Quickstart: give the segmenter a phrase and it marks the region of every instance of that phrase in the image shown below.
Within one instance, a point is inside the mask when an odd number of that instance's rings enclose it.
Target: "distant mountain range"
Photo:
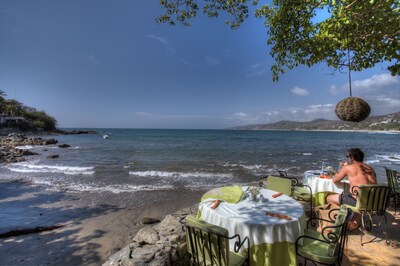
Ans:
[[[400,131],[400,112],[390,114],[378,116],[370,116],[365,120],[361,122],[346,122],[338,120],[317,119],[310,121],[306,122],[286,121],[281,121],[273,123],[267,124],[263,124],[240,126],[229,129],[242,130],[296,130],[300,131],[309,130],[362,130],[385,131]]]

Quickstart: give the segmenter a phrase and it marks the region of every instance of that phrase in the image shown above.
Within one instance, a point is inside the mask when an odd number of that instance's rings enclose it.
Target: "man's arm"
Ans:
[[[335,174],[335,175],[332,179],[332,180],[335,184],[339,184],[341,180],[347,176],[347,166],[343,166],[340,172]]]

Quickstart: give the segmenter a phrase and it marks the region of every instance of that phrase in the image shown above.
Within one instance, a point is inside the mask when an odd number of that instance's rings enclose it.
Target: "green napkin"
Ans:
[[[207,192],[202,196],[201,201],[202,202],[207,199],[211,198],[216,199],[230,203],[235,204],[242,200],[245,194],[240,186],[226,186],[228,187],[223,187],[214,189]]]

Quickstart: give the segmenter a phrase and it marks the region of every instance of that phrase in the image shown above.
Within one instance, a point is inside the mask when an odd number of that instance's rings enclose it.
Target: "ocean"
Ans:
[[[271,174],[276,174],[278,170],[284,170],[291,176],[302,177],[306,170],[321,169],[322,164],[337,168],[340,160],[344,160],[348,149],[354,147],[360,147],[365,153],[365,162],[372,165],[378,174],[378,183],[386,183],[385,166],[400,170],[400,134],[394,132],[390,133],[359,132],[279,131],[204,130],[128,129],[94,129],[100,134],[48,136],[58,139],[59,144],[70,144],[70,148],[60,148],[56,146],[36,146],[24,147],[40,154],[28,157],[26,162],[0,165],[0,180],[25,180],[45,187],[50,190],[65,190],[78,192],[106,192],[111,194],[132,193],[139,191],[170,191],[182,188],[194,191],[204,191],[215,187],[236,184],[246,184]],[[49,159],[49,155],[60,155],[55,159]],[[107,134],[111,137],[105,140],[102,134]]]

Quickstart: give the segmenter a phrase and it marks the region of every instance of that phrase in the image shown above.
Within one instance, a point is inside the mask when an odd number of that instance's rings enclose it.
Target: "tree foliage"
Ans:
[[[55,130],[57,122],[56,119],[50,116],[44,111],[35,111],[33,112],[26,112],[24,116],[24,118],[31,122],[33,126],[37,129],[41,128],[42,129],[49,131]]]
[[[36,130],[41,129],[49,131],[56,130],[57,123],[56,119],[50,116],[44,111],[36,111],[35,108],[31,108],[24,105],[16,100],[12,99],[5,99],[0,96],[0,114],[5,115],[11,117],[15,117],[15,116],[24,118],[24,122],[16,126],[23,127],[20,129],[29,130]]]
[[[357,71],[370,68],[381,62],[389,62],[388,69],[392,75],[400,75],[400,1],[396,0],[272,0],[270,4],[259,5],[259,0],[205,0],[201,1],[191,0],[161,0],[160,4],[165,8],[165,14],[158,17],[155,21],[175,25],[179,23],[190,27],[190,20],[196,16],[200,8],[199,2],[203,3],[202,12],[209,17],[217,17],[221,13],[227,14],[230,18],[225,22],[233,29],[238,28],[248,16],[250,5],[256,6],[255,17],[265,20],[264,24],[267,30],[268,38],[267,44],[272,46],[270,53],[275,60],[275,65],[271,68],[274,81],[278,80],[280,74],[299,65],[311,66],[320,62],[324,62],[336,70],[340,70],[344,67]],[[318,21],[318,14],[328,12],[328,18],[322,21]]]

